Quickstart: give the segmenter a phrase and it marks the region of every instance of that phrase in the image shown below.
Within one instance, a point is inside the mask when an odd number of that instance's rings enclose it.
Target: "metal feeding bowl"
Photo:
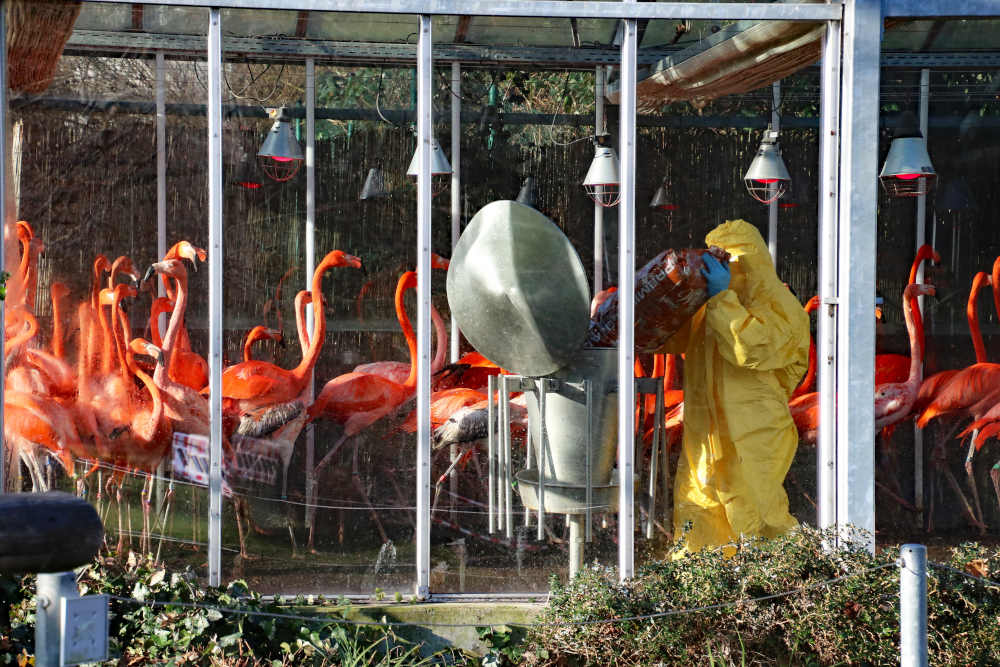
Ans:
[[[467,339],[477,351],[501,367],[516,374],[536,377],[550,374],[570,362],[581,348],[587,333],[589,320],[589,288],[582,263],[568,239],[556,225],[538,210],[512,200],[489,203],[472,218],[455,247],[447,275],[447,295],[452,314]]]

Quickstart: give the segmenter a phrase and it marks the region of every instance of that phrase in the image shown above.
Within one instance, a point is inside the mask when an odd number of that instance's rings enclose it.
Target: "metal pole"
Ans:
[[[451,149],[452,164],[451,185],[451,240],[452,254],[460,236],[461,212],[461,65],[454,61],[451,66]],[[450,359],[452,363],[457,362],[459,358],[460,338],[459,327],[452,313],[450,335]],[[458,471],[453,469],[449,477],[449,488],[452,494],[450,518],[453,522],[458,520],[455,508],[455,499],[458,492]],[[453,466],[459,455],[458,445],[454,443],[449,446],[449,460]]]
[[[453,251],[457,244],[461,231],[461,104],[461,65],[457,62],[453,62],[451,66],[451,162],[452,166],[451,183],[451,246]],[[450,358],[451,363],[457,362],[459,357],[460,339],[459,327],[453,315],[451,319]]]
[[[35,667],[61,667],[60,650],[61,638],[60,625],[60,600],[65,597],[76,598],[79,594],[74,573],[70,572],[42,573],[37,574],[36,595]]]
[[[604,231],[604,208],[599,203],[595,203],[594,208],[594,291],[595,295],[603,289],[604,259],[605,252]],[[595,135],[600,134],[604,131],[605,123],[605,72],[603,66],[597,66],[595,70]]]
[[[166,185],[167,172],[166,151],[166,123],[165,84],[165,59],[163,51],[156,51],[156,139],[157,161],[157,258],[163,258],[167,252],[166,223],[167,190]],[[163,281],[157,279],[158,291],[158,296],[162,297],[166,295]],[[161,333],[166,329],[166,314],[160,314],[159,326]]]
[[[619,218],[619,326],[618,359],[618,420],[619,519],[618,536],[619,577],[622,582],[634,575],[634,427],[635,392],[633,370],[634,362],[635,236],[636,133],[637,41],[637,20],[625,19],[622,48],[620,115],[620,140],[621,160]],[[602,401],[603,397],[598,395],[595,400]]]
[[[315,60],[307,57],[305,73],[306,134],[305,157],[306,183],[306,214],[304,235],[305,251],[305,289],[311,289],[311,282],[315,267],[316,172],[315,127]],[[315,428],[311,422],[306,428],[305,477],[306,499],[314,499],[315,487]],[[313,332],[316,303],[322,308],[322,300],[307,305],[305,311],[306,331]],[[315,504],[306,503],[306,525],[313,525],[316,508]],[[307,385],[307,398],[309,402],[313,401],[315,389],[314,372],[311,372]]]
[[[842,91],[841,182],[852,184],[839,201],[838,255],[837,416],[837,523],[842,536],[849,526],[863,531],[853,546],[874,551],[874,413],[873,409],[875,333],[873,313],[875,305],[877,192],[876,187],[878,171],[877,156],[879,109],[872,101],[873,92],[879,89],[882,14],[880,0],[856,0],[845,5]]]
[[[431,166],[431,141],[433,136],[432,75],[432,20],[430,15],[421,15],[417,53],[417,135],[419,150],[417,200],[417,353],[417,475],[416,484],[417,518],[416,533],[417,597],[423,599],[429,595],[430,529],[430,279],[430,252],[432,215]]]
[[[8,98],[7,49],[7,11],[9,3],[0,0],[0,272],[5,271],[7,249],[5,245],[7,229],[12,229],[14,225],[8,225],[8,217],[14,209],[9,200],[11,194],[8,189],[10,162]],[[0,439],[0,495],[6,491],[6,475],[5,462],[7,451],[5,442]],[[5,306],[0,305],[0,331],[5,331]],[[0,355],[0,377],[6,378],[6,372],[4,355]],[[0,405],[4,405],[4,383],[0,381]],[[0,433],[5,433],[3,411],[0,409]]]
[[[817,524],[820,529],[828,529],[836,525],[836,381],[837,289],[837,232],[839,185],[839,135],[840,63],[841,25],[831,20],[827,25],[822,47],[820,104],[821,108],[819,195],[818,290],[822,306],[817,310],[817,336],[818,378],[817,387],[820,399],[820,410],[817,439]]]
[[[579,571],[582,567],[584,558],[584,549],[585,515],[581,514],[571,514],[569,518],[569,578],[572,579]]]
[[[917,518],[920,524],[923,525],[923,458],[924,453],[923,430],[918,428],[914,425],[913,429],[914,437],[914,505],[918,509]],[[929,69],[921,69],[919,108],[919,119],[921,132],[926,142],[928,137],[929,83]],[[915,250],[920,248],[926,237],[926,195],[921,194],[917,199]],[[922,262],[918,269],[916,279],[919,284],[924,282],[924,266]],[[921,294],[918,298],[918,306],[922,316],[924,312],[925,300]],[[926,179],[921,178],[921,190]]]
[[[928,666],[927,629],[927,567],[925,546],[917,544],[905,544],[900,548],[900,667],[924,667]]]
[[[768,225],[768,245],[773,264],[777,267],[777,232],[778,210],[778,201],[772,192],[770,198],[771,200],[768,205],[769,220]],[[776,132],[780,131],[780,120],[781,86],[780,81],[777,81],[772,84],[772,108],[771,121],[772,129]],[[771,184],[770,189],[776,190],[777,185]]]
[[[209,586],[219,586],[221,582],[222,461],[222,413],[223,289],[223,203],[222,176],[222,89],[221,85],[222,49],[220,9],[210,8],[207,42],[208,88],[208,198],[209,236],[209,356],[210,459],[209,480]]]
[[[166,225],[166,116],[165,93],[165,60],[164,53],[158,49],[155,60],[156,150],[157,180],[157,258],[163,258],[167,250]],[[162,481],[166,473],[166,459],[160,461],[156,470],[155,486],[156,512],[162,511],[163,495],[163,486]],[[158,316],[158,328],[161,333],[166,330],[167,315],[163,313]],[[165,286],[162,280],[156,280],[158,297],[166,296]]]

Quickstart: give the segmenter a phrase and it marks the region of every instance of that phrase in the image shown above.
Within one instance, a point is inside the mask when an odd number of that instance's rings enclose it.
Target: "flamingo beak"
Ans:
[[[147,282],[156,272],[156,264],[151,264],[148,268],[142,280],[143,284]]]
[[[363,266],[360,258],[356,256],[345,254],[344,258],[347,262],[348,265],[354,268],[363,269]]]
[[[154,357],[156,361],[159,366],[165,366],[164,354],[162,350],[158,347],[152,344],[147,345],[147,349],[150,353],[150,356]]]

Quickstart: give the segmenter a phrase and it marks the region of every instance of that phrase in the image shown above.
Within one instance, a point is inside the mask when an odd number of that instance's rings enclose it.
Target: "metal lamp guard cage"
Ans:
[[[822,305],[817,337],[821,415],[818,443],[818,527],[853,525],[874,534],[873,412],[872,408],[874,332],[851,330],[851,322],[868,320],[874,307],[874,294],[878,165],[871,147],[877,145],[879,109],[870,92],[878,90],[882,23],[884,18],[996,17],[996,0],[855,0],[821,3],[570,2],[557,0],[370,0],[363,9],[370,13],[419,15],[419,29],[415,58],[417,66],[417,141],[429,143],[432,130],[432,15],[450,15],[622,20],[620,134],[622,199],[619,208],[619,276],[624,283],[634,279],[635,243],[635,152],[637,50],[636,28],[639,20],[727,19],[816,21],[827,23],[822,47],[820,109],[819,293]],[[221,582],[221,485],[222,259],[223,254],[221,108],[223,40],[221,13],[224,9],[357,12],[355,0],[158,0],[160,5],[208,7],[207,33],[209,162],[209,354],[210,380],[209,585]],[[430,276],[431,188],[429,151],[422,151],[419,168],[417,207],[418,333],[416,594],[421,599],[430,596]],[[620,313],[619,382],[619,442],[632,438],[635,388],[632,383],[634,293],[621,290]],[[621,484],[619,507],[619,578],[634,576],[631,484]],[[9,163],[6,59],[0,65],[0,162]],[[308,101],[307,199],[314,198],[312,100]],[[634,466],[634,449],[619,446],[618,474],[628,480]],[[0,11],[0,58],[6,58],[6,12]],[[307,261],[311,261],[313,219],[307,212]],[[0,219],[9,218],[9,198],[0,197]],[[10,188],[6,169],[0,169],[0,193]],[[165,200],[165,183],[158,182],[159,199]],[[309,67],[317,54],[303,53]],[[165,114],[157,113],[157,124],[165,123]],[[0,271],[4,253],[0,236]],[[87,0],[95,4],[120,0]],[[863,546],[874,550],[873,538]],[[5,477],[0,456],[0,481]]]

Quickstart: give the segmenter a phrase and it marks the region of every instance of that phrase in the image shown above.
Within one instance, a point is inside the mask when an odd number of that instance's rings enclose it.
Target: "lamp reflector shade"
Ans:
[[[762,203],[769,204],[782,196],[789,187],[791,180],[789,173],[781,156],[781,152],[777,142],[779,133],[769,128],[765,132],[764,137],[752,162],[744,177],[745,185],[749,194]]]
[[[263,179],[256,162],[248,151],[241,151],[231,176],[231,182],[239,187],[249,190],[253,190],[260,189],[263,185]]]
[[[281,182],[289,180],[296,174],[305,158],[301,147],[293,134],[283,108],[268,109],[269,116],[275,119],[257,154],[265,173],[274,180]]]
[[[448,160],[435,137],[431,137],[431,176],[449,175],[453,172]],[[418,174],[418,162],[419,144],[412,157],[406,173],[410,177],[416,178]]]
[[[609,207],[616,205],[620,199],[620,188],[619,163],[616,152],[609,146],[595,142],[595,155],[584,179],[583,186],[589,197],[600,206]]]
[[[535,208],[536,201],[535,184],[535,178],[528,176],[524,180],[521,188],[517,196],[516,201],[519,203]]]
[[[368,200],[385,198],[389,196],[389,192],[385,189],[385,181],[383,172],[380,167],[375,167],[370,169],[367,176],[361,193],[359,199],[363,201]]]
[[[649,206],[651,208],[663,211],[674,211],[679,208],[677,204],[673,203],[668,195],[669,190],[667,180],[664,180],[657,189],[654,194]]]
[[[936,180],[936,174],[927,151],[925,140],[920,136],[914,137],[897,137],[893,139],[879,178],[886,192],[894,197],[912,197],[926,194],[933,186]]]

